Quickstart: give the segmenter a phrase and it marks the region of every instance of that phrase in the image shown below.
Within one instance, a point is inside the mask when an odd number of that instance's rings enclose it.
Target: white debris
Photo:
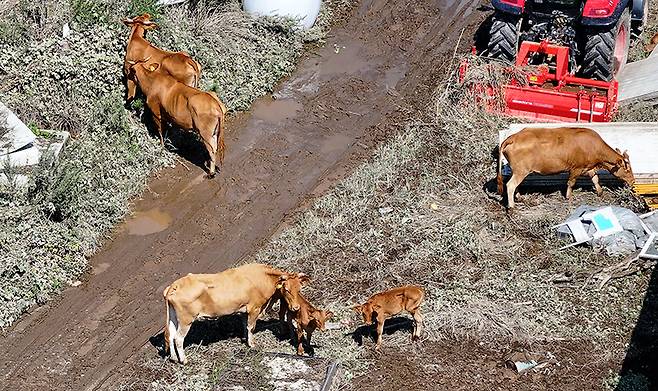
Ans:
[[[270,368],[272,375],[270,376],[274,379],[289,379],[291,376],[308,372],[310,368],[304,361],[295,359],[291,360],[280,357],[273,358],[269,358],[263,359],[262,363]]]

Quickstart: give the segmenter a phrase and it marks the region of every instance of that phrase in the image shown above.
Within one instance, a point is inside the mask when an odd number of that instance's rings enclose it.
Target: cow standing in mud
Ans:
[[[573,187],[578,177],[586,174],[591,177],[596,189],[597,194],[601,195],[602,191],[597,173],[597,169],[605,169],[628,184],[633,185],[635,179],[631,167],[628,154],[612,148],[604,142],[598,133],[588,128],[564,127],[560,128],[525,128],[519,132],[508,137],[500,147],[497,181],[498,193],[503,194],[502,159],[504,155],[512,169],[513,175],[507,183],[507,195],[509,208],[513,208],[516,189],[530,172],[545,175],[558,174],[564,172],[569,172],[569,178],[567,183],[566,198],[570,199]]]
[[[225,106],[213,92],[205,92],[181,83],[166,73],[157,72],[162,65],[147,58],[139,61],[131,61],[128,73],[128,78],[136,82],[146,96],[146,103],[151,113],[163,146],[163,120],[168,120],[183,129],[196,131],[200,135],[209,155],[209,177],[214,177],[216,168],[216,155],[219,151],[221,164],[223,161],[225,149],[224,136],[224,123],[227,110]]]
[[[144,14],[131,19],[130,18],[123,20],[124,24],[131,28],[131,33],[128,41],[124,63],[124,73],[127,78],[127,100],[130,101],[134,98],[136,90],[136,86],[134,81],[127,77],[131,63],[148,57],[154,62],[161,64],[161,71],[171,76],[177,80],[191,87],[198,87],[198,82],[200,78],[201,68],[200,64],[184,52],[173,52],[160,49],[154,46],[145,39],[145,31],[158,27],[156,23],[150,20],[150,14]]]
[[[263,264],[248,264],[235,268],[229,269],[216,274],[190,274],[177,280],[165,288],[163,294],[166,307],[166,322],[164,334],[165,340],[165,353],[170,352],[170,360],[185,364],[187,360],[183,346],[184,340],[194,320],[212,319],[236,313],[246,313],[246,338],[248,346],[253,347],[254,343],[252,334],[259,316],[271,302],[279,283],[284,279],[292,279],[299,278],[294,274],[285,272]]]

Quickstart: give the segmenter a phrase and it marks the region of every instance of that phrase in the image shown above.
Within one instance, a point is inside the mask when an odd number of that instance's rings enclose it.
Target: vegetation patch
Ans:
[[[231,110],[246,110],[255,98],[272,90],[277,81],[292,71],[305,43],[320,42],[326,29],[331,12],[326,8],[316,29],[306,32],[298,31],[290,20],[253,17],[241,11],[238,0],[197,1],[177,6],[160,7],[155,0],[84,0],[54,1],[0,0],[0,100],[33,129],[67,130],[72,137],[55,170],[49,172],[47,157],[36,171],[28,187],[20,189],[11,184],[0,189],[0,327],[7,327],[32,305],[45,302],[66,285],[74,282],[87,266],[86,258],[93,253],[112,228],[129,211],[129,200],[143,190],[151,173],[173,162],[174,155],[162,149],[156,139],[149,136],[142,120],[143,102],[137,100],[128,111],[124,106],[123,59],[129,31],[121,22],[124,17],[149,12],[161,26],[148,39],[165,49],[189,51],[202,65],[202,88],[215,90]]]

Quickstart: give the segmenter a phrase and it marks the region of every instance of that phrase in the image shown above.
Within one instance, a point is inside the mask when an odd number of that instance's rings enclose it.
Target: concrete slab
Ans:
[[[655,76],[658,75],[658,56],[652,55],[643,60],[630,63],[625,66],[617,78],[619,83],[618,100],[619,104],[623,105],[631,103],[635,101],[652,99],[658,97],[658,78]]]
[[[630,122],[614,122],[610,123],[594,123],[576,124],[580,126],[590,128],[597,132],[611,147],[628,151],[629,156],[637,184],[658,184],[658,161],[655,157],[658,150],[658,123]],[[531,124],[513,124],[499,132],[499,146],[509,136],[527,127],[555,128],[565,126],[574,126],[574,123],[535,123]],[[566,174],[548,176],[530,175],[523,183],[537,185],[553,185],[566,183]],[[615,178],[603,169],[600,173],[600,178],[603,183],[618,182]],[[502,172],[506,175],[511,175],[511,170],[503,157],[504,168]],[[591,179],[582,177],[579,182],[591,185]]]

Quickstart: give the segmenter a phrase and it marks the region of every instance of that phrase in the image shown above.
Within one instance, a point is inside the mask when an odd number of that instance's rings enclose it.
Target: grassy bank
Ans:
[[[74,282],[87,266],[86,258],[96,250],[116,223],[129,211],[129,200],[143,190],[151,173],[173,162],[175,155],[160,148],[159,143],[149,135],[141,120],[142,105],[139,99],[129,111],[123,105],[125,91],[122,79],[122,65],[128,30],[120,21],[124,17],[150,12],[161,27],[149,39],[168,50],[186,50],[201,63],[203,70],[201,84],[203,88],[215,90],[231,110],[246,110],[255,98],[270,91],[276,82],[293,70],[305,44],[321,41],[331,15],[331,9],[324,9],[321,23],[308,33],[295,30],[291,21],[252,17],[241,11],[238,0],[194,2],[194,6],[159,7],[154,0],[89,0],[51,1],[1,0],[0,5],[0,99],[33,129],[67,130],[73,136],[54,171],[38,168],[28,187],[20,189],[11,184],[0,189],[0,328],[9,326],[32,305],[44,303],[66,285]],[[70,36],[61,37],[65,22],[70,28]]]

